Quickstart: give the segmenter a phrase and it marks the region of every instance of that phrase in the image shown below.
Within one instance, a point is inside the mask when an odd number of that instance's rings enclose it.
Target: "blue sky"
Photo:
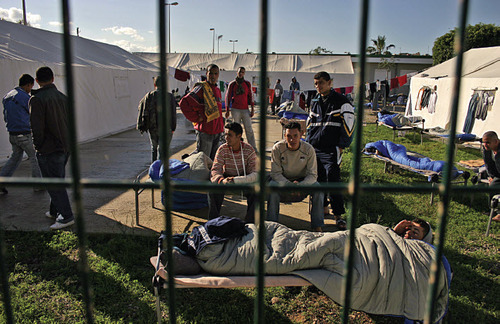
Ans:
[[[360,0],[269,0],[269,52],[286,53],[306,53],[319,46],[337,53],[359,53],[358,39],[359,35]],[[235,45],[236,52],[259,51],[259,0],[178,0],[179,5],[171,7],[171,52],[207,53],[212,51],[213,32],[209,28],[215,28],[216,35],[222,35],[219,48],[220,53],[232,52],[232,44],[228,40],[239,40]],[[369,39],[385,34],[389,43],[396,46],[393,52],[432,54],[432,47],[435,39],[452,29],[458,24],[459,0],[372,0],[370,5],[369,28]],[[130,51],[158,51],[157,12],[158,1],[148,0],[139,1],[135,0],[74,0],[70,2],[73,33],[79,26],[80,36],[120,46]],[[61,11],[60,0],[25,0],[30,23],[35,27],[55,31],[61,31]],[[468,23],[475,24],[480,22],[500,25],[500,0],[470,0]],[[0,0],[0,18],[14,21],[22,18],[22,0]]]

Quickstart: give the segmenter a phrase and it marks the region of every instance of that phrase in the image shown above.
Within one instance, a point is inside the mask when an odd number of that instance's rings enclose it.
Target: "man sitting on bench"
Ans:
[[[302,134],[301,125],[295,121],[285,125],[285,140],[279,141],[273,146],[271,156],[271,184],[294,184],[298,185],[302,184],[306,185],[317,184],[317,166],[316,155],[313,147],[308,143],[301,140]],[[321,231],[324,224],[323,206],[324,192],[313,192],[312,197],[311,226],[314,231]],[[267,214],[267,220],[277,222],[279,213],[280,195],[278,192],[271,192],[269,198]],[[300,191],[289,193],[293,201],[303,195]]]

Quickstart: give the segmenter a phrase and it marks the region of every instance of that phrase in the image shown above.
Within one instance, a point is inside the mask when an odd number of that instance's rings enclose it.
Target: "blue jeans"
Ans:
[[[59,152],[55,152],[47,154],[37,154],[38,161],[43,178],[65,178],[65,168],[69,157],[69,153]],[[73,214],[66,188],[62,189],[50,189],[48,192],[51,198],[50,209],[50,214],[55,216],[59,213],[67,220],[73,219]]]
[[[323,208],[324,192],[314,192],[312,195],[311,223],[312,228],[320,227],[324,226],[324,215]],[[278,222],[280,201],[280,196],[278,192],[272,191],[269,196],[267,214],[267,220],[270,221]],[[276,184],[278,183],[271,179],[270,184]],[[314,185],[318,185],[317,181]]]
[[[236,122],[244,126],[245,131],[245,135],[247,139],[247,142],[253,147],[256,152],[257,150],[256,143],[254,134],[252,126],[252,121],[250,115],[250,111],[247,109],[236,109],[234,108],[230,110],[234,122]]]
[[[12,148],[12,154],[11,156],[0,172],[0,176],[9,177],[13,174],[18,167],[22,160],[24,151],[28,155],[31,165],[32,173],[32,177],[41,177],[41,173],[38,164],[33,145],[32,136],[31,134],[27,134],[23,135],[9,135],[9,140],[11,144]]]
[[[196,152],[203,152],[213,160],[214,160],[216,152],[220,145],[221,133],[215,134],[209,134],[198,131],[196,131]]]

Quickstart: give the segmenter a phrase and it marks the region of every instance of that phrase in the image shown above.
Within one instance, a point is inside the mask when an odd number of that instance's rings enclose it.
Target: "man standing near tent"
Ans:
[[[490,186],[500,186],[500,152],[499,154],[500,146],[500,141],[496,132],[492,131],[489,131],[483,134],[482,141],[482,152],[485,165],[487,170],[489,183]],[[500,222],[500,214],[497,214],[492,220]],[[490,201],[496,194],[498,193],[490,193]]]
[[[180,104],[180,108],[187,119],[193,123],[196,133],[196,152],[203,152],[213,160],[216,152],[220,144],[220,140],[224,129],[224,123],[222,114],[221,91],[217,86],[219,75],[219,67],[214,64],[210,64],[207,68],[207,80],[197,84],[190,92],[181,99]]]
[[[275,115],[276,113],[276,107],[280,107],[279,106],[281,102],[281,98],[283,94],[283,90],[284,90],[281,84],[281,80],[279,79],[278,78],[274,87],[274,95],[272,105],[271,107],[272,111],[272,115]]]
[[[31,164],[32,173],[32,177],[41,177],[41,174],[36,157],[31,134],[30,117],[28,104],[30,97],[30,92],[34,85],[34,80],[32,76],[28,74],[23,74],[19,80],[19,86],[9,92],[3,99],[4,110],[3,111],[10,142],[12,147],[12,153],[9,159],[0,172],[0,177],[11,177],[21,162],[25,151],[28,156]],[[0,195],[4,195],[9,192],[3,185],[0,189]]]
[[[32,90],[32,96],[29,102],[31,114],[31,122],[33,138],[33,142],[37,153],[37,158],[43,178],[65,178],[65,169],[70,153],[68,138],[68,134],[69,110],[67,97],[59,91],[53,83],[54,79],[53,71],[48,67],[41,67],[36,72],[36,80],[40,87],[38,90]],[[66,189],[49,189],[48,192],[51,198],[50,211],[46,213],[47,217],[55,219],[55,223],[49,228],[55,230],[64,228],[74,224],[74,218]]]
[[[225,117],[228,118],[230,113],[231,113],[234,122],[241,124],[244,126],[248,143],[257,151],[254,133],[253,131],[251,118],[254,116],[254,104],[252,94],[252,88],[250,83],[244,79],[245,73],[245,67],[238,67],[237,76],[234,80],[230,82],[226,94],[226,110]],[[250,112],[249,110],[248,105],[252,106]]]
[[[300,84],[297,80],[295,76],[291,78],[293,79],[292,80],[290,84],[289,90],[294,91],[300,91]]]
[[[327,72],[321,71],[314,76],[314,84],[318,94],[312,99],[310,115],[307,122],[308,124],[306,140],[314,147],[316,153],[318,168],[318,182],[323,183],[329,183],[340,182],[340,167],[343,150],[350,146],[355,122],[354,117],[354,109],[349,100],[344,96],[334,91],[332,87],[332,80]],[[343,197],[340,193],[325,195],[324,204],[324,214],[329,215],[328,204],[328,198],[339,229],[345,229],[346,226],[342,216],[345,212]]]
[[[144,96],[141,100],[138,107],[137,129],[142,133],[145,132],[149,132],[152,151],[152,163],[158,159],[159,141],[159,109],[161,108],[159,104],[160,98],[160,93],[159,89],[160,83],[160,76],[153,78],[155,90],[151,91]],[[166,92],[166,99],[171,110],[171,118],[170,123],[171,131],[171,135],[167,144],[169,146],[176,127],[176,103],[173,94]]]

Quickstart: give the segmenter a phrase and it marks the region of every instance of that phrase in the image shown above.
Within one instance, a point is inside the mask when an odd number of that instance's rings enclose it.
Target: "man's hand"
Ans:
[[[234,177],[228,177],[224,178],[222,182],[223,184],[234,183]]]
[[[394,228],[394,230],[397,234],[401,235],[402,234],[408,230],[412,224],[412,222],[407,220],[403,220],[397,224]]]
[[[339,150],[340,154],[342,154],[344,149],[340,147],[339,146]]]
[[[229,118],[230,114],[230,111],[227,109],[226,108],[225,117],[226,119]]]
[[[254,115],[254,108],[252,105],[250,112],[250,117],[253,117]]]

